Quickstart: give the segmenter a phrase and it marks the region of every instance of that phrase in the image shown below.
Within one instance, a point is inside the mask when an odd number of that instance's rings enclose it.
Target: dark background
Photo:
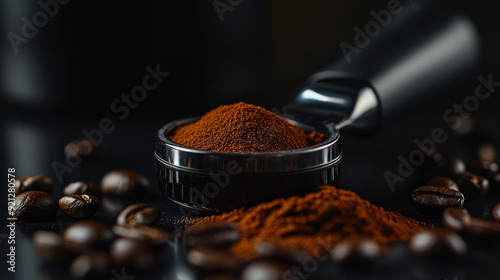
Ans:
[[[362,27],[372,19],[369,11],[385,9],[388,1],[275,0],[271,1],[244,0],[220,20],[211,1],[73,1],[61,7],[57,15],[15,54],[6,35],[10,32],[20,34],[23,16],[30,19],[40,8],[35,1],[2,0],[0,8],[1,22],[0,58],[2,150],[3,168],[15,167],[17,177],[45,174],[57,178],[51,166],[54,162],[67,163],[62,149],[70,140],[83,138],[82,131],[98,128],[99,122],[104,117],[110,118],[116,127],[114,132],[104,135],[97,156],[85,159],[64,176],[62,181],[56,181],[58,189],[76,180],[98,181],[109,169],[128,168],[141,172],[153,183],[151,194],[163,212],[165,226],[168,219],[179,215],[175,206],[160,197],[156,187],[153,152],[155,131],[168,121],[186,116],[201,114],[219,105],[243,101],[279,110],[292,99],[310,75],[342,54],[338,44],[342,42],[353,43],[354,26]],[[450,89],[445,99],[421,109],[415,114],[372,136],[363,138],[342,134],[344,160],[341,167],[340,187],[354,190],[375,204],[421,219],[408,203],[408,193],[415,185],[415,177],[397,186],[395,193],[391,191],[382,174],[387,171],[397,172],[398,155],[407,156],[415,147],[412,141],[430,137],[433,128],[444,128],[451,140],[438,147],[445,157],[457,156],[472,157],[471,150],[442,119],[443,112],[473,93],[478,81],[473,77],[456,88]],[[465,260],[466,266],[453,264],[435,265],[420,262],[410,256],[405,248],[395,250],[395,255],[384,261],[386,265],[372,273],[374,278],[399,278],[429,279],[428,271],[435,272],[436,279],[465,279],[482,274],[493,277],[494,262],[498,263],[498,248],[474,248]],[[476,24],[482,40],[482,61],[474,76],[493,74],[493,80],[500,80],[498,5],[493,1],[434,1],[444,3],[468,15]],[[141,84],[148,65],[154,68],[157,64],[170,75],[122,121],[109,105],[122,94]],[[57,224],[21,225],[18,234],[22,247],[18,248],[19,266],[28,274],[16,274],[30,278],[41,268],[26,238],[37,228],[60,229],[72,222],[61,216]],[[486,119],[489,125],[485,133],[490,141],[498,148],[499,97],[495,93],[472,114],[473,118]],[[488,217],[489,209],[500,197],[491,197],[469,204],[468,209],[476,216]],[[96,218],[110,221],[114,218],[113,211],[101,212]],[[344,274],[327,266],[317,275]],[[378,270],[398,266],[394,273],[387,275]],[[349,275],[363,278],[368,275]]]

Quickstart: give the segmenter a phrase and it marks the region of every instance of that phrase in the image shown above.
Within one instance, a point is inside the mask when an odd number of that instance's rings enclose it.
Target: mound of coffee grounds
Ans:
[[[223,152],[259,152],[259,153],[284,151],[304,148],[321,142],[324,136],[320,133],[314,132],[308,135],[300,128],[290,124],[283,118],[276,114],[261,107],[241,102],[230,105],[223,105],[207,113],[196,122],[182,126],[175,130],[168,138],[176,143],[196,149]]]
[[[271,241],[304,250],[312,255],[329,251],[335,244],[351,238],[364,238],[372,240],[379,244],[386,244],[392,242],[406,242],[416,233],[422,230],[423,224],[394,212],[387,211],[370,203],[351,191],[340,189],[330,186],[320,186],[318,191],[302,197],[298,196],[276,200],[260,204],[248,209],[239,209],[228,213],[195,219],[195,223],[210,221],[225,221],[232,222],[240,228],[242,236],[242,240],[230,249],[236,256],[247,259],[252,257],[254,243],[261,241]]]

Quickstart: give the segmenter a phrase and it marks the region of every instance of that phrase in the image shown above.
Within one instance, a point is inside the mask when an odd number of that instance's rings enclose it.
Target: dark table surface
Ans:
[[[62,175],[62,181],[58,181],[51,165],[55,161],[66,164],[63,148],[70,140],[82,137],[82,129],[89,130],[98,126],[100,118],[84,116],[41,116],[37,118],[18,115],[5,122],[5,156],[8,167],[15,167],[17,177],[47,174],[56,180],[55,196],[60,197],[62,187],[76,180],[99,181],[107,171],[119,168],[133,169],[143,174],[153,183],[147,196],[136,200],[112,198],[104,198],[102,206],[92,218],[112,225],[119,211],[126,205],[141,201],[150,203],[161,209],[162,215],[160,225],[174,231],[182,230],[173,223],[182,216],[176,204],[161,196],[156,183],[153,152],[155,131],[173,117],[150,117],[138,116],[122,121],[113,119],[116,129],[111,133],[105,134],[101,145],[93,157],[83,159],[81,163]],[[428,115],[440,117],[431,110],[417,114],[413,117],[388,128],[373,136],[361,138],[350,135],[342,135],[344,159],[341,165],[338,186],[355,191],[362,197],[389,210],[396,210],[408,216],[439,226],[442,222],[420,216],[409,204],[409,193],[416,185],[416,176],[412,176],[392,190],[385,181],[383,173],[388,170],[396,173],[398,154],[406,156],[414,149],[413,139],[424,139],[434,127],[444,127],[451,138],[439,148],[445,156],[464,155],[469,150],[464,146],[462,137],[454,135],[442,122],[429,120]],[[497,266],[500,260],[500,247],[496,245],[486,246],[469,245],[467,256],[459,261],[442,259],[424,260],[411,256],[406,244],[394,245],[390,254],[384,257],[373,267],[367,270],[347,271],[326,261],[320,264],[319,268],[310,275],[310,279],[470,279],[484,278],[497,279]],[[55,221],[40,223],[16,222],[16,274],[8,273],[4,263],[2,273],[12,279],[71,279],[67,268],[43,263],[34,252],[30,238],[34,231],[41,229],[61,231],[74,221],[59,211]],[[158,258],[159,265],[149,273],[126,272],[138,279],[193,279],[194,275],[184,262],[184,249],[181,237],[176,237]],[[500,200],[499,196],[483,198],[467,203],[466,207],[474,216],[488,218],[492,206]],[[6,256],[7,246],[5,225],[2,225],[2,258]],[[422,121],[423,114],[428,116]]]

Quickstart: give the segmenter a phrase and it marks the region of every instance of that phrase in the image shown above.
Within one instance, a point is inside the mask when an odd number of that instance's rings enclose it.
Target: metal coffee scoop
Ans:
[[[343,49],[345,55],[329,66],[311,76],[295,100],[286,107],[296,116],[286,120],[308,132],[317,131],[327,135],[323,143],[302,149],[269,153],[245,153],[217,152],[198,150],[176,144],[167,138],[177,127],[196,121],[200,117],[194,117],[173,121],[162,127],[156,135],[156,166],[160,190],[172,200],[188,208],[216,212],[253,205],[276,198],[307,193],[315,190],[318,185],[334,184],[338,174],[338,166],[342,157],[339,141],[340,137],[339,130],[349,129],[362,132],[372,132],[422,106],[441,94],[445,88],[455,85],[471,74],[479,59],[480,46],[478,35],[472,23],[465,17],[440,5],[423,2],[418,2],[405,5],[398,14],[392,14],[389,22],[376,26],[370,23],[366,25],[365,34],[356,34],[358,44]]]

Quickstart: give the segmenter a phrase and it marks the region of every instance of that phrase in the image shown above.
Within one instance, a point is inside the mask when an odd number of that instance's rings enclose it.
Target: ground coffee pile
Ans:
[[[320,142],[323,138],[322,134],[315,132],[308,135],[301,129],[288,123],[285,119],[276,114],[261,107],[241,102],[230,105],[223,105],[207,113],[199,120],[193,123],[177,128],[169,138],[174,142],[189,147],[202,150],[207,150],[223,152],[276,152],[304,148]]]
[[[323,253],[337,243],[350,238],[368,238],[380,244],[401,241],[408,241],[413,235],[421,230],[423,225],[416,221],[405,217],[395,212],[390,212],[378,207],[363,199],[353,192],[336,188],[331,186],[321,186],[317,192],[301,197],[296,196],[260,204],[246,210],[241,209],[219,215],[199,218],[195,222],[212,221],[227,221],[235,223],[242,232],[242,240],[231,249],[236,256],[243,258],[251,258],[254,244],[260,240],[273,241],[307,251],[311,254]]]

